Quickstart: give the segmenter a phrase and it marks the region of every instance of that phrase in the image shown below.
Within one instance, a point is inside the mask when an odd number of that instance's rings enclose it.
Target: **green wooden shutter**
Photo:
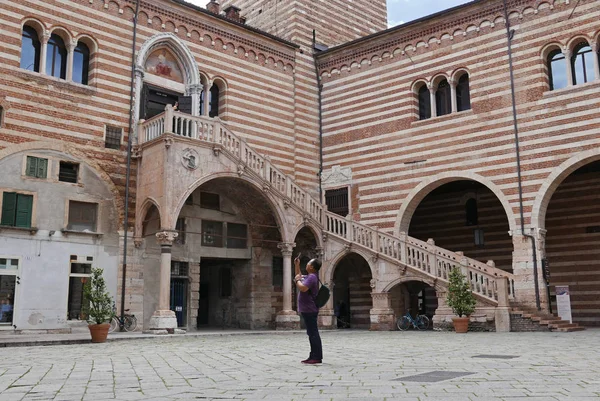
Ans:
[[[16,193],[8,192],[4,192],[3,195],[2,212],[0,224],[8,226],[14,226],[15,224],[16,207],[17,195]]]
[[[47,159],[43,159],[39,158],[37,164],[37,172],[36,177],[39,178],[44,178],[44,180],[47,176],[47,167],[48,161]]]
[[[29,195],[18,194],[17,199],[17,208],[15,222],[15,227],[31,228],[32,206],[33,196]]]
[[[37,176],[38,158],[30,156],[27,156],[26,176],[35,177]]]

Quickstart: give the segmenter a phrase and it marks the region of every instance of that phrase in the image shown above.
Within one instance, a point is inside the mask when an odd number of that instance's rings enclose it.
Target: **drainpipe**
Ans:
[[[321,202],[323,201],[322,196],[322,183],[323,161],[323,141],[322,118],[322,90],[323,86],[321,80],[318,68],[316,55],[315,51],[316,47],[316,32],[317,31],[313,30],[312,47],[314,65],[318,87],[318,116],[319,138],[319,171],[318,175],[319,179],[319,199]]]
[[[131,69],[130,92],[130,112],[128,128],[127,156],[126,173],[126,177],[124,222],[123,226],[124,230],[123,257],[122,272],[121,305],[120,312],[122,319],[125,315],[125,296],[126,282],[127,260],[128,230],[129,193],[131,169],[131,157],[133,130],[132,132],[133,118],[134,87],[135,77],[135,58],[136,50],[137,28],[137,23],[139,11],[139,0],[136,0],[136,7],[133,22],[133,31]]]
[[[521,234],[525,237],[527,237],[531,240],[533,252],[533,268],[534,282],[536,301],[536,307],[539,312],[541,310],[540,301],[540,293],[538,279],[538,270],[537,255],[535,237],[525,232],[524,220],[522,183],[519,139],[517,113],[516,106],[516,102],[512,56],[512,48],[511,44],[514,31],[511,30],[506,0],[503,1],[505,21],[507,37],[508,57],[510,75],[512,110],[514,130],[517,168],[519,203]]]

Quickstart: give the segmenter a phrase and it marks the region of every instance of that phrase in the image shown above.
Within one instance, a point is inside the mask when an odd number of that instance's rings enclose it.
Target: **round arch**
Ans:
[[[174,212],[171,216],[164,216],[166,229],[175,229],[175,223],[186,201],[190,195],[204,184],[210,181],[221,178],[230,178],[244,181],[252,186],[258,192],[262,193],[264,198],[268,200],[268,204],[280,229],[282,242],[289,242],[294,241],[287,224],[286,226],[284,216],[286,215],[275,198],[267,192],[263,191],[262,183],[258,182],[247,175],[241,177],[237,174],[232,172],[221,172],[202,177],[189,186],[187,190],[180,196],[175,205]]]
[[[308,228],[313,234],[316,240],[318,247],[323,247],[323,243],[321,234],[321,229],[315,224],[311,221],[307,221],[301,223],[291,230],[291,238],[296,238],[299,232],[304,228]]]
[[[516,230],[516,218],[510,204],[501,190],[490,180],[478,174],[470,172],[444,172],[429,178],[423,181],[412,190],[403,201],[398,213],[394,230],[397,236],[400,232],[408,232],[409,226],[414,212],[422,200],[434,189],[442,185],[453,181],[464,180],[470,180],[478,182],[486,187],[493,192],[504,208],[509,224],[510,230]]]
[[[568,159],[555,168],[546,179],[540,188],[534,202],[531,214],[531,227],[541,229],[545,228],[545,218],[548,206],[553,195],[561,183],[571,174],[579,168],[587,164],[600,160],[600,149],[593,149],[581,153]]]
[[[325,271],[324,278],[324,282],[330,283],[333,282],[334,274],[338,264],[345,257],[353,253],[358,255],[366,261],[368,265],[373,279],[377,279],[376,269],[373,266],[370,260],[370,255],[362,251],[357,249],[353,249],[349,250],[343,249],[334,256],[327,264]]]
[[[47,29],[45,25],[40,21],[36,18],[32,17],[25,17],[21,22],[21,33],[22,31],[24,26],[29,26],[35,29],[39,36],[40,41],[41,40],[43,36],[47,31]]]
[[[152,197],[148,197],[142,202],[136,212],[135,227],[134,232],[134,236],[138,237],[142,237],[143,231],[143,225],[144,219],[152,206],[156,207],[159,215],[159,220],[162,227],[162,212],[158,202]]]
[[[434,279],[426,277],[422,277],[414,275],[406,275],[408,276],[403,276],[394,280],[390,282],[385,285],[381,292],[387,293],[392,289],[397,286],[397,285],[416,281],[424,283],[434,288],[436,292],[445,292],[445,288],[438,283]]]

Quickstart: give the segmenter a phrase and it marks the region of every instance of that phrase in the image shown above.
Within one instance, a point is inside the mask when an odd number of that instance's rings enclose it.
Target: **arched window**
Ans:
[[[209,100],[209,117],[214,117],[219,115],[219,89],[217,85],[213,84],[210,90],[209,95],[210,99]]]
[[[581,84],[595,80],[593,53],[587,42],[583,42],[575,47],[571,61],[573,76],[573,84]]]
[[[427,119],[431,117],[431,109],[430,96],[430,92],[427,85],[422,85],[418,91],[419,113],[419,120]]]
[[[547,64],[549,79],[550,90],[560,89],[566,87],[568,83],[567,76],[567,66],[566,62],[565,57],[561,50],[557,49],[549,54],[547,58]]]
[[[436,92],[436,106],[437,116],[441,116],[445,115],[450,114],[452,110],[451,99],[451,89],[448,81],[444,79],[438,85]]]
[[[81,42],[79,42],[74,50],[73,59],[73,71],[72,76],[73,82],[82,83],[80,84],[87,85],[88,83],[89,70],[90,56],[90,52],[88,46]]]
[[[471,109],[470,97],[469,78],[468,74],[465,73],[459,78],[456,89],[457,111],[463,111]]]
[[[472,198],[471,198],[466,201],[465,206],[466,223],[464,223],[468,226],[477,225],[478,223],[478,210],[477,203],[476,199]]]
[[[38,35],[35,29],[29,26],[24,26],[22,33],[21,55],[20,64],[20,68],[32,71],[39,72],[40,61],[41,45]]]
[[[61,37],[55,34],[52,34],[48,42],[47,48],[46,69],[46,74],[52,76],[63,79],[67,78],[66,77],[67,49]]]

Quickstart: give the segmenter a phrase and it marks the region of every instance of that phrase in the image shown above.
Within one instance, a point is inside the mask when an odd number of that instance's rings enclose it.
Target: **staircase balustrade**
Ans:
[[[507,277],[509,298],[514,300],[514,275],[486,264],[436,246],[432,241],[425,242],[402,233],[396,237],[343,217],[326,211],[321,203],[300,187],[288,176],[272,165],[269,159],[254,151],[244,140],[233,133],[217,119],[200,116],[193,116],[173,110],[172,106],[167,106],[164,113],[145,121],[140,121],[138,136],[138,144],[142,145],[159,137],[165,133],[170,133],[220,147],[241,164],[263,179],[273,192],[287,199],[323,227],[324,232],[415,269],[429,277],[447,283],[450,271],[453,267],[460,267],[469,280],[473,292],[493,303],[498,301],[498,286],[495,280],[500,277]]]

